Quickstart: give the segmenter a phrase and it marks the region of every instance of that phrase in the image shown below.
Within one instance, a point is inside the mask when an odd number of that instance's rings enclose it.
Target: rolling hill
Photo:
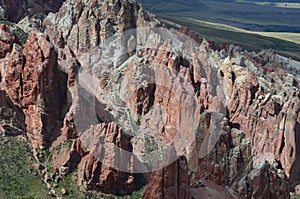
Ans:
[[[215,0],[210,1],[206,0],[190,0],[186,1],[180,0],[139,0],[147,10],[149,10],[160,16],[173,18],[174,17],[185,17],[213,22],[223,23],[248,30],[259,31],[282,32],[300,32],[300,25],[298,21],[300,17],[300,1],[286,1],[289,3],[281,4],[275,4],[274,1],[270,1],[262,3],[260,1],[240,0],[225,0],[227,1]],[[288,6],[290,3],[299,3],[299,9],[293,4],[295,8]]]

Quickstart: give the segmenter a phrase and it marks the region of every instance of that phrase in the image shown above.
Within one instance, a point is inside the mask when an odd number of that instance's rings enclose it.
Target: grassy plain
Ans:
[[[288,57],[291,57],[296,60],[300,61],[300,33],[271,32],[266,32],[250,31],[228,25],[212,22],[208,22],[189,18],[174,17],[166,19],[173,22],[177,24],[186,26],[196,32],[202,37],[215,41],[220,44],[224,43],[227,44],[233,44],[241,46],[248,50],[258,51],[262,49],[267,49],[271,48],[277,50],[281,54]]]
[[[274,1],[269,0],[265,1],[255,0],[256,1],[246,0],[185,0],[187,1],[179,0],[139,0],[147,10],[149,10],[162,17],[184,17],[207,21],[216,22],[233,26],[248,30],[256,31],[285,32],[300,32],[300,26],[299,22],[300,14],[300,1],[290,1],[286,3],[280,0]]]

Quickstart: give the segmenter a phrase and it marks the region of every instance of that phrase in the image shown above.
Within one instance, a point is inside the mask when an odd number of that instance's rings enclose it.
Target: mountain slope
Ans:
[[[19,44],[11,27],[0,25],[0,77],[1,82],[0,131],[4,138],[19,135],[31,144],[34,160],[41,177],[49,189],[49,194],[61,198],[129,197],[134,199],[137,195],[145,199],[160,198],[268,198],[290,198],[290,194],[300,182],[298,161],[299,157],[300,94],[299,63],[280,56],[273,50],[262,50],[258,52],[249,52],[236,45],[219,45],[213,41],[208,41],[186,27],[178,29],[168,29],[153,15],[132,0],[67,0],[57,13],[49,13],[42,23],[35,23],[34,17],[18,25],[30,33],[25,44]]]
[[[280,8],[275,6],[266,4],[264,5],[255,4],[255,2],[247,1],[235,2],[237,1],[190,1],[188,7],[183,3],[179,1],[170,1],[167,5],[162,1],[158,0],[154,2],[149,0],[140,1],[145,7],[145,8],[150,10],[156,14],[166,17],[186,17],[222,23],[251,30],[266,31],[270,31],[300,32],[300,27],[298,24],[297,20],[300,16],[300,9],[298,8],[293,9],[281,7]],[[174,12],[169,12],[170,9]]]

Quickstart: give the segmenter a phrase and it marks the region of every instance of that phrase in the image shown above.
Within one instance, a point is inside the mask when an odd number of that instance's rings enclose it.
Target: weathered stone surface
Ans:
[[[60,89],[59,91],[60,77],[57,62],[57,55],[54,48],[47,38],[39,33],[33,32],[29,37],[25,47],[24,52],[26,63],[23,70],[22,79],[23,93],[22,106],[26,115],[27,132],[30,139],[32,139],[33,146],[44,146],[51,143],[51,141],[55,138],[57,129],[57,122],[60,110]]]
[[[193,146],[188,157],[188,165],[192,172],[191,179],[192,186],[202,179],[210,180],[222,186],[231,185],[231,188],[237,192],[243,197],[260,197],[289,198],[288,187],[286,178],[281,168],[282,166],[288,176],[295,158],[295,151],[297,140],[295,137],[298,125],[297,118],[299,111],[299,88],[292,76],[284,76],[274,73],[258,78],[257,76],[264,74],[264,71],[256,67],[254,62],[248,63],[251,55],[247,55],[244,61],[239,63],[246,64],[242,67],[234,64],[232,59],[227,58],[222,60],[212,52],[207,42],[203,40],[200,46],[200,52],[197,58],[193,62],[194,66],[188,64],[187,67],[199,68],[200,73],[194,69],[193,78],[194,82],[200,81],[200,91],[198,103],[202,104],[204,110],[221,110],[216,103],[213,102],[212,97],[208,88],[211,86],[216,88],[217,75],[222,85],[225,98],[217,93],[217,97],[222,100],[227,107],[229,112],[229,117],[223,129],[218,142],[211,149],[206,157],[198,159],[199,154],[202,150],[201,146],[204,142],[204,138],[209,133],[209,120],[200,121],[200,133]],[[266,176],[258,175],[254,178],[250,178],[248,182],[254,188],[248,189],[244,192],[238,189],[235,185],[244,174],[250,176],[254,173],[265,173],[264,167],[258,166],[263,163],[263,160],[268,160],[270,164],[270,174],[272,178],[266,179]],[[167,65],[172,70],[177,69],[180,62],[176,62],[177,57],[171,62],[168,61],[172,55],[168,58],[162,49],[160,52],[155,53],[155,57],[149,59],[162,66]],[[269,154],[275,154],[269,158],[260,159],[255,166],[252,165],[253,157]],[[241,49],[234,48],[230,53],[232,57],[241,56]],[[176,118],[176,105],[171,105],[173,112],[168,114],[172,118]],[[164,101],[162,97],[157,97],[155,92],[154,98],[159,101]],[[258,189],[261,185],[260,183],[264,184],[267,188],[263,190]],[[264,64],[265,57],[255,59]],[[162,139],[168,139],[166,132]],[[214,67],[218,68],[218,75]],[[169,105],[164,104],[166,110]],[[162,191],[156,190],[158,195]],[[159,72],[163,75],[161,67]],[[198,88],[194,84],[195,91]],[[277,134],[281,132],[281,136]],[[183,103],[178,103],[182,106]],[[194,172],[195,167],[197,171]],[[241,182],[246,181],[242,179]]]
[[[11,52],[15,38],[14,35],[6,25],[0,24],[0,59],[5,57],[7,53]]]
[[[191,197],[194,198],[208,199],[212,198],[217,199],[236,199],[240,197],[236,194],[232,193],[232,191],[228,190],[225,188],[221,186],[216,184],[212,181],[206,180],[201,180],[197,185],[195,188],[191,188]]]
[[[132,152],[132,146],[129,140],[129,136],[123,133],[121,129],[114,123],[104,124],[106,123],[102,123],[93,127],[93,125],[84,135],[82,147],[87,149],[88,153],[82,158],[78,168],[79,183],[88,190],[95,189],[107,193],[112,193],[127,194],[132,192],[134,188],[134,175],[131,173],[124,172],[113,166],[118,165],[122,168],[126,164],[129,169],[133,170],[133,158],[130,152]],[[129,152],[128,154],[124,153],[123,150]]]
[[[5,19],[5,15],[4,10],[1,5],[0,7],[0,20],[4,20]]]
[[[288,189],[288,185],[285,178],[279,177],[279,175],[283,175],[283,173],[279,174],[276,170],[272,169],[268,163],[262,163],[258,168],[254,168],[248,175],[239,182],[239,185],[243,184],[245,186],[240,186],[239,188],[240,194],[246,198],[246,197],[259,198],[288,198],[290,197]],[[249,189],[253,192],[252,193],[248,191],[245,190]],[[243,193],[248,193],[244,196]]]
[[[44,23],[47,28],[46,30],[54,44],[60,47],[69,46],[74,53],[81,53],[98,45],[102,41],[117,32],[121,32],[136,27],[137,18],[136,18],[139,7],[136,2],[115,0],[117,1],[104,1],[99,4],[97,0],[88,1],[76,0],[75,2],[67,1],[60,9],[58,13],[54,14],[49,14]]]
[[[22,108],[26,116],[27,134],[35,147],[50,145],[56,137],[59,115],[64,121],[61,135],[74,140],[70,151],[65,152],[60,170],[63,175],[78,169],[78,183],[85,189],[113,193],[127,194],[133,191],[136,180],[132,173],[147,156],[146,149],[160,149],[161,146],[172,145],[174,153],[168,154],[170,162],[151,174],[144,192],[144,198],[187,198],[194,197],[237,198],[289,198],[288,180],[292,191],[300,183],[299,174],[299,138],[300,108],[299,79],[295,78],[295,73],[274,51],[263,51],[259,53],[249,53],[237,46],[221,47],[200,37],[186,28],[181,28],[181,32],[191,37],[186,39],[176,31],[164,31],[164,34],[142,28],[159,26],[160,22],[134,2],[117,0],[99,1],[67,0],[57,13],[48,15],[43,25],[50,39],[35,31],[31,34],[24,49],[14,43],[14,36],[1,25],[0,40],[1,79],[8,96],[3,97],[4,104],[14,111],[14,106]],[[96,47],[102,42],[132,28],[140,28],[119,44],[117,38],[109,43],[117,49],[128,48],[111,54],[109,48],[101,49]],[[57,61],[68,76],[66,82],[69,94],[61,95],[60,78],[57,65]],[[81,111],[82,97],[94,94],[93,89],[98,91],[92,99],[86,98],[87,102]],[[2,120],[10,124],[14,124],[16,112],[8,112],[11,119]],[[77,78],[82,71],[87,72],[87,81],[79,82]],[[46,2],[41,1],[28,5],[38,9]],[[60,97],[67,96],[65,102],[67,106],[62,109]],[[198,43],[195,48],[187,43],[191,38]],[[140,156],[134,156],[131,152],[142,152]],[[25,124],[21,118],[18,128]],[[115,167],[122,167],[128,174]],[[144,140],[153,138],[149,144]],[[169,36],[172,40],[162,40]],[[134,136],[132,140],[126,132]],[[66,115],[59,113],[69,111]],[[56,4],[62,1],[51,1]]]
[[[157,171],[152,172],[148,183],[144,190],[143,194],[143,198],[147,199],[150,198],[179,198],[186,199],[191,198],[190,192],[189,181],[187,162],[185,157],[181,157],[173,163],[166,167]]]
[[[21,46],[14,44],[13,47],[8,64],[5,76],[6,89],[9,96],[15,104],[20,106],[21,104],[23,92],[22,83],[22,77],[23,69],[25,62],[25,58],[23,54]]]
[[[61,172],[60,174],[62,175],[66,175],[76,170],[82,158],[83,157],[88,153],[84,151],[83,148],[81,141],[79,139],[76,139],[72,140],[68,140],[70,141],[68,142],[73,141],[71,148],[70,147],[69,151],[65,151],[64,154],[56,154],[57,157],[55,157],[56,161],[55,162],[55,166],[57,169],[58,167]]]
[[[19,135],[24,133],[26,128],[25,125],[25,117],[21,109],[15,106],[8,96],[4,90],[0,90],[0,134],[4,133],[4,135],[13,136]]]
[[[22,109],[26,117],[25,121],[27,130],[27,134],[35,147],[49,145],[56,136],[57,128],[58,128],[57,123],[60,112],[60,76],[57,65],[57,55],[55,50],[51,43],[47,39],[47,37],[40,33],[34,32],[29,36],[27,44],[23,47],[22,47],[15,43],[13,34],[3,25],[1,25],[2,58],[4,58],[1,64],[1,73],[2,89],[6,90],[7,94],[14,104],[16,106]]]

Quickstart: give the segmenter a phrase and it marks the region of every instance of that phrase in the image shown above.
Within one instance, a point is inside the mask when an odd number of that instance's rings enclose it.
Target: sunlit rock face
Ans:
[[[258,53],[250,53],[236,46],[220,46],[199,36],[187,28],[181,28],[180,31],[165,29],[160,21],[135,2],[127,0],[74,0],[68,0],[59,6],[60,1],[52,1],[57,12],[48,14],[45,19],[34,25],[32,20],[20,22],[20,26],[31,30],[25,45],[20,44],[12,30],[4,25],[0,25],[1,113],[0,131],[6,132],[10,129],[16,130],[17,134],[25,134],[34,148],[48,149],[53,152],[60,144],[71,140],[71,144],[64,153],[53,155],[51,163],[57,175],[76,174],[76,181],[82,191],[92,191],[99,193],[127,195],[133,192],[139,183],[145,186],[143,198],[267,198],[289,198],[289,186],[293,189],[299,182],[297,175],[299,169],[298,160],[299,156],[300,102],[299,80],[297,76],[297,70],[292,69],[288,62],[271,50],[264,50]],[[27,6],[44,5],[42,1]],[[138,177],[136,173],[146,173]]]

